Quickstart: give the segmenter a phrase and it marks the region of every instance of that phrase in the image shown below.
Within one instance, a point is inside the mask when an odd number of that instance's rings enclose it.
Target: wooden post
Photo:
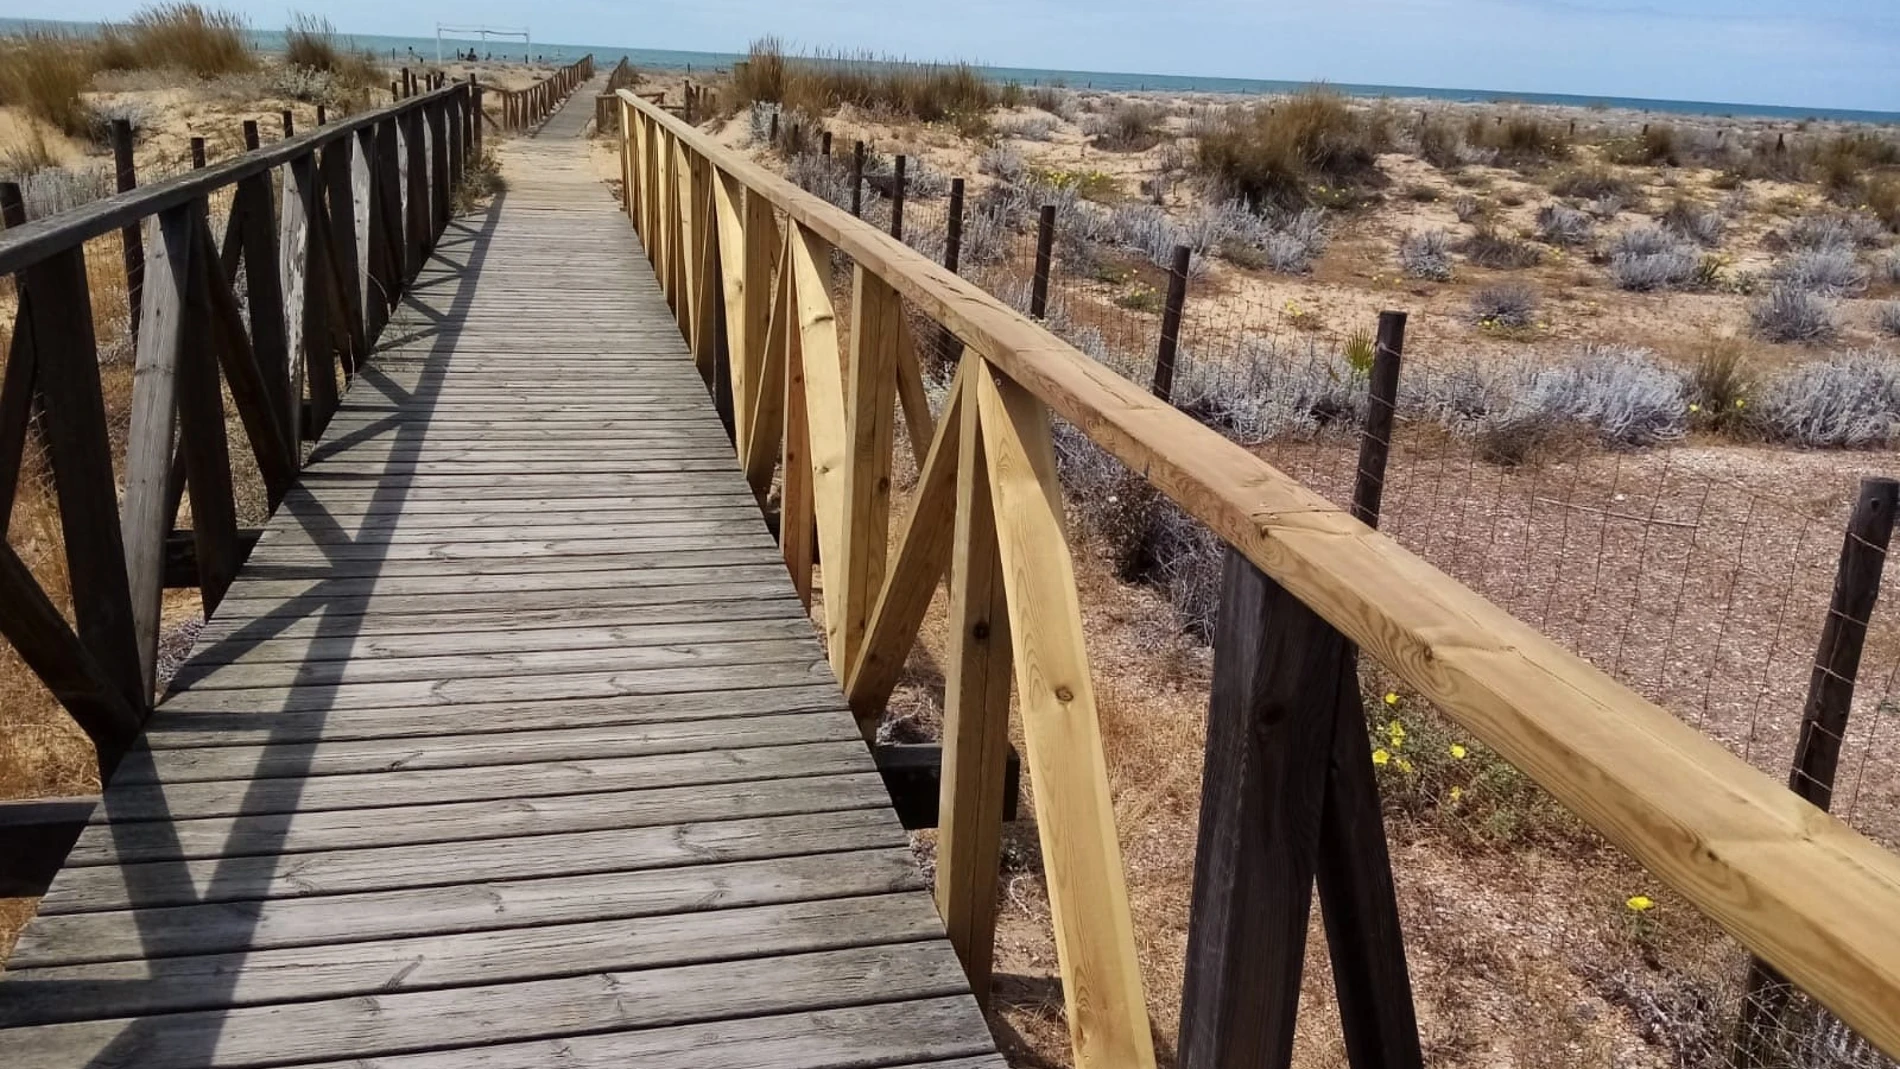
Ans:
[[[320,127],[327,124],[327,110],[324,104],[320,103],[316,105],[316,125]]]
[[[893,237],[901,241],[903,236],[902,217],[905,196],[906,176],[906,156],[897,154],[894,163],[894,172],[891,209],[890,232]]]
[[[392,80],[390,84],[391,98],[392,102],[402,99],[401,98],[400,86],[398,81]]]
[[[247,152],[254,151],[260,147],[261,141],[257,120],[244,120],[242,124],[243,141]]]
[[[1380,313],[1376,346],[1368,384],[1368,409],[1363,430],[1352,512],[1362,522],[1376,526],[1380,512],[1384,480],[1396,407],[1406,316],[1405,312],[1388,310]]]
[[[142,230],[137,222],[121,228],[122,252],[127,285],[130,327],[129,332],[135,348],[142,319],[144,256]],[[115,164],[116,190],[121,194],[137,187],[132,130],[128,119],[114,119],[110,125]]]
[[[295,135],[293,113],[291,109],[283,109],[281,112],[282,130],[284,139],[290,139]]]
[[[484,108],[483,99],[484,89],[475,80],[475,76],[471,74],[470,79],[472,100],[470,105],[471,119],[471,135],[469,140],[471,159],[479,159],[483,153],[483,138]]]
[[[832,134],[829,130],[821,132],[821,155],[828,158],[832,155]]]
[[[1047,299],[1053,249],[1056,209],[1053,204],[1044,204],[1040,211],[1029,314],[1035,318],[1043,318],[1046,312]]]
[[[866,150],[863,140],[855,141],[852,172],[851,213],[854,217],[862,217],[862,190]]]
[[[1861,479],[1857,500],[1846,531],[1829,608],[1823,623],[1789,779],[1790,790],[1824,811],[1830,808],[1841,743],[1845,736],[1862,650],[1877,599],[1900,496],[1900,483],[1890,478],[1868,477]],[[1776,1063],[1782,1053],[1775,1043],[1794,990],[1781,972],[1757,958],[1751,962],[1735,1038],[1732,1063],[1740,1069],[1752,1069]]]
[[[399,74],[404,98],[406,98],[413,95],[413,84],[411,74],[408,67],[400,68]]]
[[[1171,403],[1179,334],[1184,310],[1192,251],[1185,244],[1174,247],[1169,275],[1169,287],[1161,323],[1156,364],[1151,385],[1151,392],[1162,401]]]
[[[965,190],[965,180],[959,177],[952,179],[946,219],[946,234],[944,254],[944,268],[955,274],[959,269]]]
[[[1357,1069],[1418,1069],[1423,1064],[1353,647],[1345,638],[1230,546],[1219,618],[1179,1052],[1181,1069],[1250,1065],[1285,1067],[1290,1061],[1313,883],[1317,882],[1349,1063]],[[1375,526],[1391,429],[1390,410],[1375,403],[1365,433],[1379,448],[1364,449],[1353,496],[1362,521]],[[1383,397],[1395,396],[1404,316],[1391,312],[1381,320],[1381,348],[1391,348],[1384,372],[1374,371]]]
[[[201,136],[192,136],[189,142],[189,150],[193,169],[203,169],[207,164],[205,139]]]

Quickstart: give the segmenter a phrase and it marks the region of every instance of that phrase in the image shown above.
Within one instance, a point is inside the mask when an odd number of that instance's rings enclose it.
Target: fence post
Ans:
[[[862,217],[862,191],[866,150],[862,139],[855,142],[852,174],[851,213],[854,217]]]
[[[1171,403],[1175,366],[1178,349],[1178,339],[1186,300],[1191,251],[1187,245],[1176,245],[1173,251],[1169,275],[1169,288],[1162,318],[1156,364],[1150,391],[1160,400]]]
[[[1051,265],[1055,225],[1056,207],[1052,204],[1045,204],[1040,209],[1029,315],[1039,319],[1045,316]]]
[[[832,155],[832,134],[829,130],[821,132],[821,155],[828,158]]]
[[[890,234],[901,242],[903,236],[902,217],[905,196],[906,176],[906,157],[900,154],[895,157],[891,210]]]
[[[327,124],[327,110],[324,104],[320,103],[316,105],[316,125],[320,127]]]
[[[142,316],[144,257],[142,230],[136,222],[121,229],[123,260],[127,282],[131,340],[136,347]],[[137,184],[133,145],[133,133],[128,119],[114,119],[111,125],[117,192],[122,193],[135,189]]]
[[[471,130],[470,145],[472,158],[479,159],[483,151],[483,127],[484,121],[483,88],[476,80],[476,75],[470,74],[471,107]]]
[[[1376,527],[1381,507],[1383,487],[1395,414],[1406,317],[1404,312],[1387,310],[1380,313],[1376,345],[1368,383],[1368,409],[1362,434],[1359,463],[1352,508],[1353,516]]]
[[[189,151],[193,169],[202,169],[207,165],[206,146],[205,139],[201,136],[192,136],[189,142]]]
[[[288,140],[294,136],[294,117],[291,109],[283,109],[281,113],[282,133],[284,139]]]
[[[1864,477],[1846,530],[1831,599],[1819,641],[1789,779],[1790,790],[1823,810],[1830,809],[1841,742],[1845,735],[1864,641],[1877,599],[1900,496],[1900,482],[1890,478]],[[1757,958],[1751,962],[1736,1032],[1732,1063],[1741,1069],[1754,1069],[1774,1063],[1779,1053],[1773,1042],[1794,990],[1782,973]]]
[[[768,136],[768,145],[776,147],[779,141],[780,127],[780,113],[775,109],[770,116]]]
[[[393,102],[401,99],[399,81],[393,80],[390,82],[391,100]]]
[[[1357,1069],[1420,1069],[1422,1058],[1356,664],[1356,649],[1342,636],[1230,546],[1218,624],[1179,1047],[1181,1069],[1290,1064],[1312,890],[1317,885],[1349,1063]],[[1376,402],[1365,433],[1382,444],[1368,459],[1363,452],[1353,500],[1369,505],[1362,519],[1374,526],[1390,431],[1389,408],[1381,430]],[[1392,342],[1384,396],[1395,396],[1403,316],[1392,312],[1381,318],[1381,340]]]
[[[946,222],[946,231],[943,266],[952,273],[958,273],[962,235],[965,188],[965,180],[960,177],[951,180]]]

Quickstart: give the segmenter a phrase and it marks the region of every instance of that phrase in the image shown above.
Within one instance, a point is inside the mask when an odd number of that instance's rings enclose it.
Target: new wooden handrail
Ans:
[[[1244,449],[1102,366],[988,294],[874,228],[743,158],[629,91],[618,91],[629,122],[629,206],[676,302],[691,296],[677,270],[677,238],[652,228],[654,204],[674,211],[692,173],[709,165],[715,187],[732,182],[832,247],[951,331],[993,369],[1081,429],[1369,653],[1863,1035],[1891,1054],[1900,1053],[1900,859],[1795,795],[1710,739]]]

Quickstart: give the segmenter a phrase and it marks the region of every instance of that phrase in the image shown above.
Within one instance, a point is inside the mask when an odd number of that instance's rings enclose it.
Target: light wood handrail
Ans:
[[[630,211],[663,273],[679,240],[677,199],[653,179],[673,164],[654,165],[656,143],[685,162],[706,163],[788,217],[794,230],[839,251],[949,330],[990,368],[1078,427],[1370,654],[1869,1040],[1891,1054],[1900,1054],[1900,858],[1794,794],[1717,743],[1262,460],[1083,354],[997,299],[881,232],[722,146],[658,107],[621,90],[629,148],[626,163]]]

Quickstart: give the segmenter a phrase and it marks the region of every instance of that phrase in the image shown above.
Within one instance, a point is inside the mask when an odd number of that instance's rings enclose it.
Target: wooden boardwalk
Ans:
[[[635,238],[584,157],[590,86],[539,135],[501,148],[509,188],[488,212],[454,222],[319,446],[108,791],[0,978],[0,1064],[12,1068],[372,1065],[413,1069],[526,1066],[1001,1066],[873,766]]]

